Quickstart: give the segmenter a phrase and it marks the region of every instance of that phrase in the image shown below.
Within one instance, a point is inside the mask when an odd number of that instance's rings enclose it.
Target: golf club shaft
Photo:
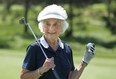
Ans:
[[[37,37],[36,36],[31,27],[29,23],[25,24],[28,26],[32,33],[36,41],[40,47],[46,59],[48,58],[42,47],[38,41]]]

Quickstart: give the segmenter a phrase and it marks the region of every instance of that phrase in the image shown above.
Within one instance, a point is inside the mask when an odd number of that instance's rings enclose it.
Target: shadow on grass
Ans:
[[[113,48],[116,46],[116,41],[112,41],[106,42],[103,40],[97,38],[86,36],[87,37],[82,37],[80,36],[76,37],[72,36],[74,37],[68,37],[68,39],[64,37],[61,37],[62,39],[68,42],[78,42],[82,44],[86,44],[90,42],[95,43],[95,45],[99,45],[105,47],[106,48],[110,48],[108,49]]]

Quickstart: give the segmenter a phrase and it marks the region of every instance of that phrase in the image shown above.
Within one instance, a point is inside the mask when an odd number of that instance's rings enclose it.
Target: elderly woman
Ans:
[[[39,24],[38,25],[40,30],[43,34],[43,36],[38,40],[40,43],[40,44],[48,57],[49,58],[45,58],[45,57],[42,52],[39,45],[35,42],[29,45],[27,49],[27,53],[24,60],[22,67],[22,71],[20,77],[22,79],[79,79],[83,71],[89,62],[94,56],[95,55],[94,51],[94,47],[93,43],[91,43],[87,44],[85,53],[83,59],[82,57],[82,61],[80,64],[77,68],[74,65],[73,60],[73,56],[71,47],[69,46],[59,38],[60,34],[64,33],[68,27],[68,24],[66,20],[67,18],[67,14],[63,7],[54,4],[46,7],[40,12],[37,19],[39,22]],[[57,76],[54,74],[52,69],[55,69],[57,73]]]

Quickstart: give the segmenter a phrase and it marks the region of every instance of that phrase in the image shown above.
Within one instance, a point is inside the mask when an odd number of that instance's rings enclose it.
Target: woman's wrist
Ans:
[[[82,61],[81,65],[82,63],[82,66],[87,66],[88,64],[86,62]]]
[[[38,73],[41,77],[43,74],[41,67],[38,69]]]

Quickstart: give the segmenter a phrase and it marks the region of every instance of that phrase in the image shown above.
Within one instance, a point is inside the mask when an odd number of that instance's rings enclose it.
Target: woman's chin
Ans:
[[[54,39],[58,38],[57,35],[53,34],[51,35],[49,35],[48,38],[50,39]]]

